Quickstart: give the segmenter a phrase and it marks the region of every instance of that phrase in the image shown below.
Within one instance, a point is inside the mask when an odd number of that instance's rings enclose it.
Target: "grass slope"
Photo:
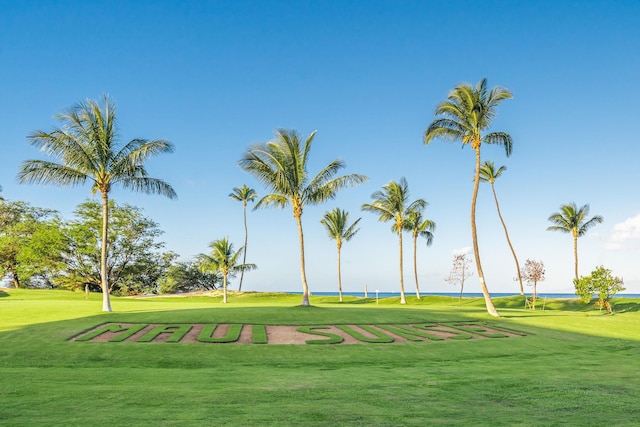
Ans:
[[[119,425],[154,426],[241,425],[460,425],[524,426],[537,425],[640,425],[640,410],[636,400],[640,393],[640,300],[616,300],[613,317],[572,300],[548,300],[544,311],[524,310],[522,296],[494,300],[503,317],[495,320],[486,315],[481,299],[465,299],[461,308],[451,297],[428,297],[401,307],[394,299],[376,300],[349,299],[342,303],[331,297],[312,298],[313,307],[298,307],[300,295],[234,293],[226,306],[218,298],[202,297],[137,299],[113,298],[114,313],[100,313],[100,295],[92,295],[88,301],[79,293],[59,291],[0,290],[0,423],[4,426],[46,425],[51,426]],[[301,325],[319,324],[440,322],[460,320],[481,320],[533,334],[518,338],[393,344],[324,345],[260,345],[66,342],[70,337],[105,322],[192,323],[251,323]]]

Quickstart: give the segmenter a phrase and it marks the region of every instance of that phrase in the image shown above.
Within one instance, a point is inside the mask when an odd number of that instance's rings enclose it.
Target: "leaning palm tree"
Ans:
[[[18,180],[23,183],[52,184],[60,186],[74,186],[81,185],[88,181],[92,184],[91,193],[100,192],[102,200],[103,220],[101,243],[101,286],[103,294],[103,311],[111,311],[107,265],[107,252],[109,213],[109,193],[113,186],[119,184],[124,188],[149,194],[160,194],[173,199],[177,195],[169,184],[159,179],[149,177],[144,165],[146,160],[153,155],[174,151],[171,142],[160,139],[156,140],[134,139],[123,146],[119,146],[116,122],[115,107],[105,95],[102,110],[96,101],[87,100],[76,105],[56,117],[62,124],[61,128],[55,128],[49,133],[38,130],[28,136],[30,144],[60,161],[28,160],[23,163],[18,174]]]
[[[240,248],[234,252],[233,244],[226,237],[214,241],[209,246],[212,250],[210,255],[200,254],[198,258],[199,269],[203,273],[220,273],[223,277],[223,303],[227,303],[227,289],[228,277],[238,272],[257,269],[256,264],[248,264],[246,263],[238,264],[238,258],[244,252],[244,248]]]
[[[351,240],[360,229],[356,227],[361,218],[359,218],[350,225],[348,225],[348,221],[349,213],[336,207],[334,210],[325,213],[324,217],[319,221],[324,225],[328,232],[330,238],[336,240],[337,250],[337,264],[339,295],[339,301],[343,302],[341,275],[341,253],[342,243]]]
[[[300,251],[300,263],[303,292],[302,305],[309,306],[309,290],[306,277],[304,250],[304,238],[301,218],[304,206],[318,204],[335,197],[339,189],[365,182],[368,178],[363,175],[353,174],[335,177],[339,170],[345,167],[345,163],[338,158],[327,165],[314,176],[310,176],[307,170],[309,154],[316,131],[312,132],[303,142],[296,131],[280,129],[276,131],[274,140],[265,144],[251,147],[239,162],[242,168],[253,175],[273,192],[260,199],[254,209],[262,207],[273,206],[283,208],[289,204],[292,208],[298,231]]]
[[[248,238],[247,219],[247,213],[246,211],[247,203],[256,199],[258,195],[254,189],[248,187],[245,183],[242,187],[234,187],[232,193],[228,195],[234,200],[242,202],[243,206],[244,227],[245,231],[244,249],[243,260],[243,264],[247,263],[246,262],[246,258]],[[239,284],[238,291],[241,291],[243,280],[244,271],[241,271],[240,280]]]
[[[403,277],[403,243],[402,234],[405,227],[405,222],[411,212],[426,207],[426,202],[422,199],[418,199],[408,204],[409,193],[408,184],[403,176],[399,183],[392,180],[387,184],[383,185],[382,189],[375,192],[370,196],[374,199],[373,203],[362,205],[361,210],[368,211],[374,213],[379,214],[379,220],[384,222],[393,221],[392,228],[392,232],[398,234],[399,238],[399,259],[400,281],[401,304],[406,304]]]
[[[494,183],[497,178],[500,177],[503,172],[506,171],[506,167],[502,166],[496,170],[493,162],[489,161],[485,161],[482,165],[480,171],[480,182],[490,182],[496,206],[498,215],[504,230],[507,242],[511,251],[516,265],[516,269],[518,277],[520,290],[520,295],[524,295],[524,291],[521,272],[518,259],[515,251],[510,240],[506,225],[503,219],[498,201]]]
[[[603,216],[597,215],[588,220],[585,219],[589,216],[589,204],[584,205],[578,209],[576,204],[573,201],[572,203],[560,206],[560,212],[554,213],[547,219],[556,225],[546,228],[550,231],[559,231],[572,234],[574,243],[575,278],[579,279],[578,268],[578,257],[577,242],[578,238],[584,235],[589,229],[598,224],[603,222]]]
[[[413,256],[414,272],[416,287],[416,295],[417,299],[421,299],[420,295],[418,278],[417,263],[417,243],[418,237],[425,237],[427,246],[431,246],[436,225],[434,221],[424,218],[423,215],[424,208],[420,207],[410,212],[404,224],[405,230],[411,232],[413,239]]]
[[[463,147],[470,144],[475,153],[475,170],[470,219],[474,253],[479,279],[487,310],[493,317],[499,315],[492,302],[485,280],[480,260],[475,219],[476,203],[478,193],[481,156],[480,149],[482,144],[496,144],[504,146],[507,156],[510,156],[512,148],[512,137],[506,132],[494,132],[483,134],[491,125],[492,120],[495,116],[497,107],[503,100],[513,98],[508,89],[497,86],[490,90],[487,89],[487,80],[483,79],[474,87],[467,83],[459,85],[450,92],[447,99],[439,104],[435,111],[435,116],[442,116],[431,123],[424,134],[424,141],[427,145],[435,138],[440,138],[452,141],[462,141]]]

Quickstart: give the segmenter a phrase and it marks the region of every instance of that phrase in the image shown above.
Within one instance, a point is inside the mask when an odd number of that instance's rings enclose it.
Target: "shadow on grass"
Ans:
[[[2,290],[0,290],[0,297],[8,297],[9,295],[8,293]]]

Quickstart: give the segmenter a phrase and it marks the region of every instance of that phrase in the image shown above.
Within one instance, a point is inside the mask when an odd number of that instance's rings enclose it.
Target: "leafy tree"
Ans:
[[[433,239],[433,234],[436,226],[435,222],[424,218],[424,208],[417,208],[416,210],[409,212],[409,214],[404,225],[405,230],[411,232],[413,239],[413,256],[414,272],[416,287],[416,295],[417,299],[421,299],[419,289],[417,265],[417,241],[418,237],[425,237],[427,246],[431,246]]]
[[[545,280],[545,269],[544,265],[542,261],[538,261],[527,259],[524,266],[522,270],[521,276],[528,284],[533,286],[532,304],[532,308],[535,309],[537,296],[537,283]]]
[[[588,276],[584,276],[574,280],[574,284],[576,293],[584,303],[589,303],[592,299],[594,294],[598,294],[598,300],[595,305],[601,308],[604,307],[608,313],[612,313],[611,300],[615,294],[626,289],[622,279],[612,275],[612,270],[599,266]]]
[[[199,257],[200,268],[202,272],[215,273],[221,274],[223,278],[223,302],[227,304],[227,284],[228,276],[243,271],[256,269],[258,267],[254,264],[238,264],[238,259],[244,248],[241,248],[234,252],[232,243],[226,237],[210,243],[211,255],[201,254]]]
[[[293,211],[293,215],[297,225],[300,251],[300,266],[303,291],[302,306],[309,306],[309,288],[307,282],[305,268],[304,237],[301,218],[304,206],[319,204],[336,197],[338,191],[346,187],[365,182],[368,178],[363,175],[353,174],[337,177],[335,176],[346,164],[338,158],[322,168],[316,175],[308,175],[308,163],[309,155],[316,132],[312,132],[303,143],[295,130],[276,130],[275,140],[262,145],[253,146],[245,154],[239,163],[244,170],[250,173],[273,192],[260,199],[254,209],[262,207],[273,206],[283,208],[290,204]]]
[[[571,203],[560,206],[560,212],[554,213],[547,219],[556,225],[546,228],[550,231],[558,231],[572,234],[574,245],[575,279],[579,279],[578,270],[578,253],[577,242],[578,238],[584,235],[589,229],[598,224],[603,222],[603,217],[598,215],[586,220],[589,215],[590,208],[588,204],[578,208],[574,201]]]
[[[61,128],[54,128],[51,132],[37,131],[28,136],[31,144],[58,161],[30,160],[23,162],[18,174],[18,180],[24,183],[51,184],[61,186],[75,186],[90,182],[92,194],[98,191],[101,195],[103,220],[101,238],[101,287],[103,294],[102,311],[112,311],[109,296],[109,287],[107,253],[109,214],[109,193],[114,185],[121,184],[124,188],[151,194],[161,194],[173,199],[177,195],[169,184],[159,179],[149,177],[144,165],[149,156],[173,151],[173,146],[166,140],[148,140],[135,138],[123,146],[119,145],[114,106],[105,95],[102,110],[98,102],[87,100],[72,107],[57,117],[62,124]]]
[[[501,166],[496,170],[494,163],[490,161],[485,161],[480,168],[480,182],[490,182],[497,210],[498,215],[504,230],[506,239],[514,259],[516,266],[517,275],[520,289],[520,295],[524,295],[524,290],[523,286],[520,265],[517,256],[510,239],[506,225],[502,216],[495,188],[495,180],[500,177],[503,172],[506,171],[506,166]]]
[[[217,289],[217,285],[222,282],[222,278],[219,273],[202,272],[196,261],[191,261],[187,262],[179,262],[171,265],[168,269],[166,274],[159,280],[159,293],[172,293],[189,292],[201,290],[213,290]]]
[[[495,116],[497,107],[503,100],[513,98],[508,89],[498,86],[488,91],[487,80],[483,79],[474,87],[467,83],[456,86],[449,94],[447,99],[439,104],[435,111],[435,115],[441,117],[434,120],[424,133],[424,141],[427,145],[435,138],[440,138],[452,141],[462,141],[463,146],[470,145],[475,153],[475,166],[474,185],[471,206],[471,229],[476,266],[483,295],[488,313],[495,317],[500,316],[492,302],[485,280],[480,259],[476,227],[476,203],[480,178],[481,156],[481,144],[496,144],[504,146],[507,157],[511,155],[512,147],[512,137],[506,132],[494,132],[483,134],[490,127]]]
[[[248,240],[247,215],[246,207],[248,202],[255,200],[259,196],[254,189],[248,187],[245,183],[242,187],[234,187],[233,192],[228,196],[237,201],[241,201],[243,205],[243,212],[245,235],[243,258],[243,264],[246,264],[246,259]],[[241,271],[240,276],[240,280],[238,290],[241,291],[242,287],[244,271]]]
[[[163,232],[159,229],[158,224],[143,215],[141,209],[127,204],[119,206],[111,199],[109,205],[109,228],[107,264],[108,292],[123,295],[146,293],[153,293],[157,291],[159,279],[164,275],[175,255],[161,252],[165,243],[157,241]],[[100,289],[101,281],[101,243],[98,238],[102,224],[101,207],[99,202],[88,200],[79,205],[75,211],[75,219],[68,223],[67,230],[70,248],[65,257],[67,267],[65,276],[62,280],[63,285],[68,288]]]
[[[349,213],[343,210],[336,208],[333,210],[325,213],[324,217],[320,221],[326,228],[330,238],[336,241],[337,249],[337,265],[339,292],[339,298],[340,302],[343,302],[341,275],[341,250],[343,242],[349,241],[356,235],[359,230],[356,226],[361,219],[360,217],[348,226],[348,221]]]
[[[37,279],[46,286],[51,286],[51,282],[62,267],[60,254],[64,249],[66,243],[62,232],[60,219],[56,216],[55,211],[34,207],[24,202],[0,201],[0,278],[9,275],[15,288],[23,286],[36,286],[37,282],[30,283],[32,278]]]
[[[460,285],[459,306],[461,306],[461,300],[463,293],[464,286],[466,279],[473,275],[473,273],[470,269],[471,260],[466,257],[466,252],[461,254],[454,254],[453,263],[452,269],[449,276],[445,280],[450,283]]]
[[[403,176],[399,183],[392,180],[387,184],[383,185],[382,190],[377,191],[372,194],[373,202],[369,204],[363,204],[361,210],[379,214],[378,220],[384,222],[393,221],[391,231],[399,235],[399,260],[400,282],[401,304],[406,304],[403,277],[403,242],[402,235],[405,228],[405,223],[411,212],[422,209],[426,206],[426,202],[422,199],[418,199],[410,203],[408,202],[409,194],[408,183]]]

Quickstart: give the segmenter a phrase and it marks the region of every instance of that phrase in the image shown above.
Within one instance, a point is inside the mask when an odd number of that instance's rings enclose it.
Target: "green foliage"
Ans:
[[[54,211],[35,207],[20,201],[16,202],[0,201],[0,278],[10,275],[14,287],[52,287],[54,278],[63,266],[60,254],[65,248],[65,238],[61,230],[61,222]]]
[[[164,276],[175,255],[161,252],[165,244],[157,240],[162,233],[157,224],[149,218],[144,216],[141,209],[127,204],[121,206],[110,200],[109,228],[107,266],[109,281],[109,287],[112,293],[118,295],[132,295],[157,292],[159,279]],[[100,267],[101,251],[102,208],[99,202],[88,200],[79,205],[75,211],[75,219],[69,222],[66,228],[69,246],[64,255],[67,267],[65,275],[60,279],[63,286],[70,289],[80,288],[87,286],[98,291],[101,283]]]
[[[605,308],[608,313],[612,313],[611,300],[615,294],[626,289],[622,279],[612,275],[612,270],[604,268],[604,266],[599,266],[588,276],[583,276],[578,279],[574,279],[574,284],[577,294],[583,303],[589,303],[592,299],[594,294],[598,295],[597,307]]]
[[[169,266],[165,275],[161,277],[158,284],[160,293],[164,294],[169,293],[176,293],[189,292],[203,290],[215,290],[222,282],[222,276],[216,272],[209,272],[201,270],[198,263],[193,260],[188,262],[178,262]]]

